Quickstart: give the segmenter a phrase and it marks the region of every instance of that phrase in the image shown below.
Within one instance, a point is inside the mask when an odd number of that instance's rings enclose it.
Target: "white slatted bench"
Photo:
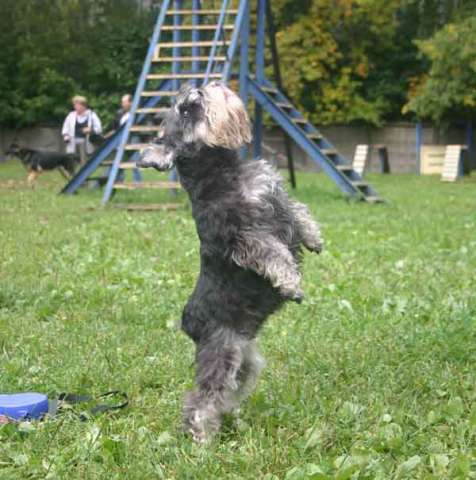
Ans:
[[[363,144],[361,145],[357,145],[353,161],[353,169],[362,177],[364,173],[366,167],[369,149],[369,145]]]
[[[448,145],[446,148],[443,169],[441,180],[447,182],[455,182],[463,168],[464,156],[468,148],[464,145]]]

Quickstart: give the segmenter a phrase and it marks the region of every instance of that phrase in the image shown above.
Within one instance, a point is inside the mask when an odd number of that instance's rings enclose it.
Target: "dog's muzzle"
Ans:
[[[157,170],[162,171],[170,170],[174,165],[174,155],[173,151],[169,150],[163,145],[157,144],[151,144],[143,151],[140,158],[136,163],[137,167],[142,168],[153,168]]]

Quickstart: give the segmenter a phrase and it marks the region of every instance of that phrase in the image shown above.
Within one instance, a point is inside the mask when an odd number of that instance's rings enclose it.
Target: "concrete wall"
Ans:
[[[370,144],[370,171],[379,171],[379,164],[376,146],[382,144],[388,147],[391,171],[395,173],[413,173],[417,171],[415,125],[408,123],[394,123],[379,129],[375,128],[355,126],[338,126],[322,127],[321,131],[337,148],[340,152],[351,161],[357,144]],[[15,131],[0,131],[0,162],[4,157],[4,153],[14,137],[20,139],[22,145],[40,149],[58,151],[64,148],[60,132],[60,125],[55,126],[36,127]],[[444,131],[426,125],[423,129],[423,144],[465,144],[465,130],[455,128]],[[280,153],[284,153],[284,146],[282,134],[278,128],[266,132],[265,142]],[[297,168],[313,171],[318,169],[314,163],[297,147],[293,144],[293,150]],[[473,152],[472,165],[476,167],[475,151]],[[282,157],[278,162],[284,166]]]
[[[391,171],[395,173],[413,173],[417,171],[416,139],[415,125],[408,123],[394,123],[381,128],[375,128],[355,126],[337,126],[321,127],[320,131],[328,138],[345,157],[352,161],[357,144],[370,144],[369,171],[380,171],[377,146],[384,145],[388,148]],[[423,144],[464,144],[466,139],[465,129],[452,128],[446,131],[441,131],[431,126],[423,126]],[[266,140],[275,150],[284,152],[282,136],[279,130],[267,131]],[[315,164],[302,153],[298,148],[293,146],[293,153],[299,166],[305,169],[316,170]],[[476,168],[476,152],[473,152],[472,165]]]
[[[14,131],[10,131],[0,130],[0,163],[4,158],[4,154],[14,139],[19,140],[20,145],[42,150],[60,151],[64,148],[61,133],[61,126],[58,125],[54,127],[48,126],[27,128]]]

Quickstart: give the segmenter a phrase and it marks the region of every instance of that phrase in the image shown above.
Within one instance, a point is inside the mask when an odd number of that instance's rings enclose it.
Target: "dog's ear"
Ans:
[[[173,169],[176,153],[174,149],[163,144],[159,143],[160,144],[151,144],[142,152],[141,157],[136,163],[139,168],[155,168],[156,170],[163,171]]]
[[[229,149],[237,149],[250,142],[252,138],[250,122],[246,108],[239,96],[223,84],[215,82],[208,85],[203,89],[203,93],[205,100],[205,112],[208,130],[206,135],[203,140],[207,145],[221,147]]]

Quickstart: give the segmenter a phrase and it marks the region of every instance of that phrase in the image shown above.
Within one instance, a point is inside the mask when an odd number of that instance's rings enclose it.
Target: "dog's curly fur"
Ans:
[[[300,275],[301,245],[318,254],[323,247],[319,230],[305,206],[289,198],[283,187],[279,174],[264,160],[244,161],[236,150],[251,140],[250,124],[244,105],[236,94],[220,83],[214,82],[201,89],[185,88],[179,93],[175,106],[165,120],[161,137],[143,153],[140,166],[164,170],[176,166],[183,186],[189,195],[200,241],[201,269],[195,289],[183,311],[181,327],[196,343],[196,389],[187,396],[184,408],[184,426],[197,442],[208,441],[219,429],[222,415],[233,410],[253,389],[264,363],[256,348],[255,339],[265,320],[288,300],[301,301]]]

